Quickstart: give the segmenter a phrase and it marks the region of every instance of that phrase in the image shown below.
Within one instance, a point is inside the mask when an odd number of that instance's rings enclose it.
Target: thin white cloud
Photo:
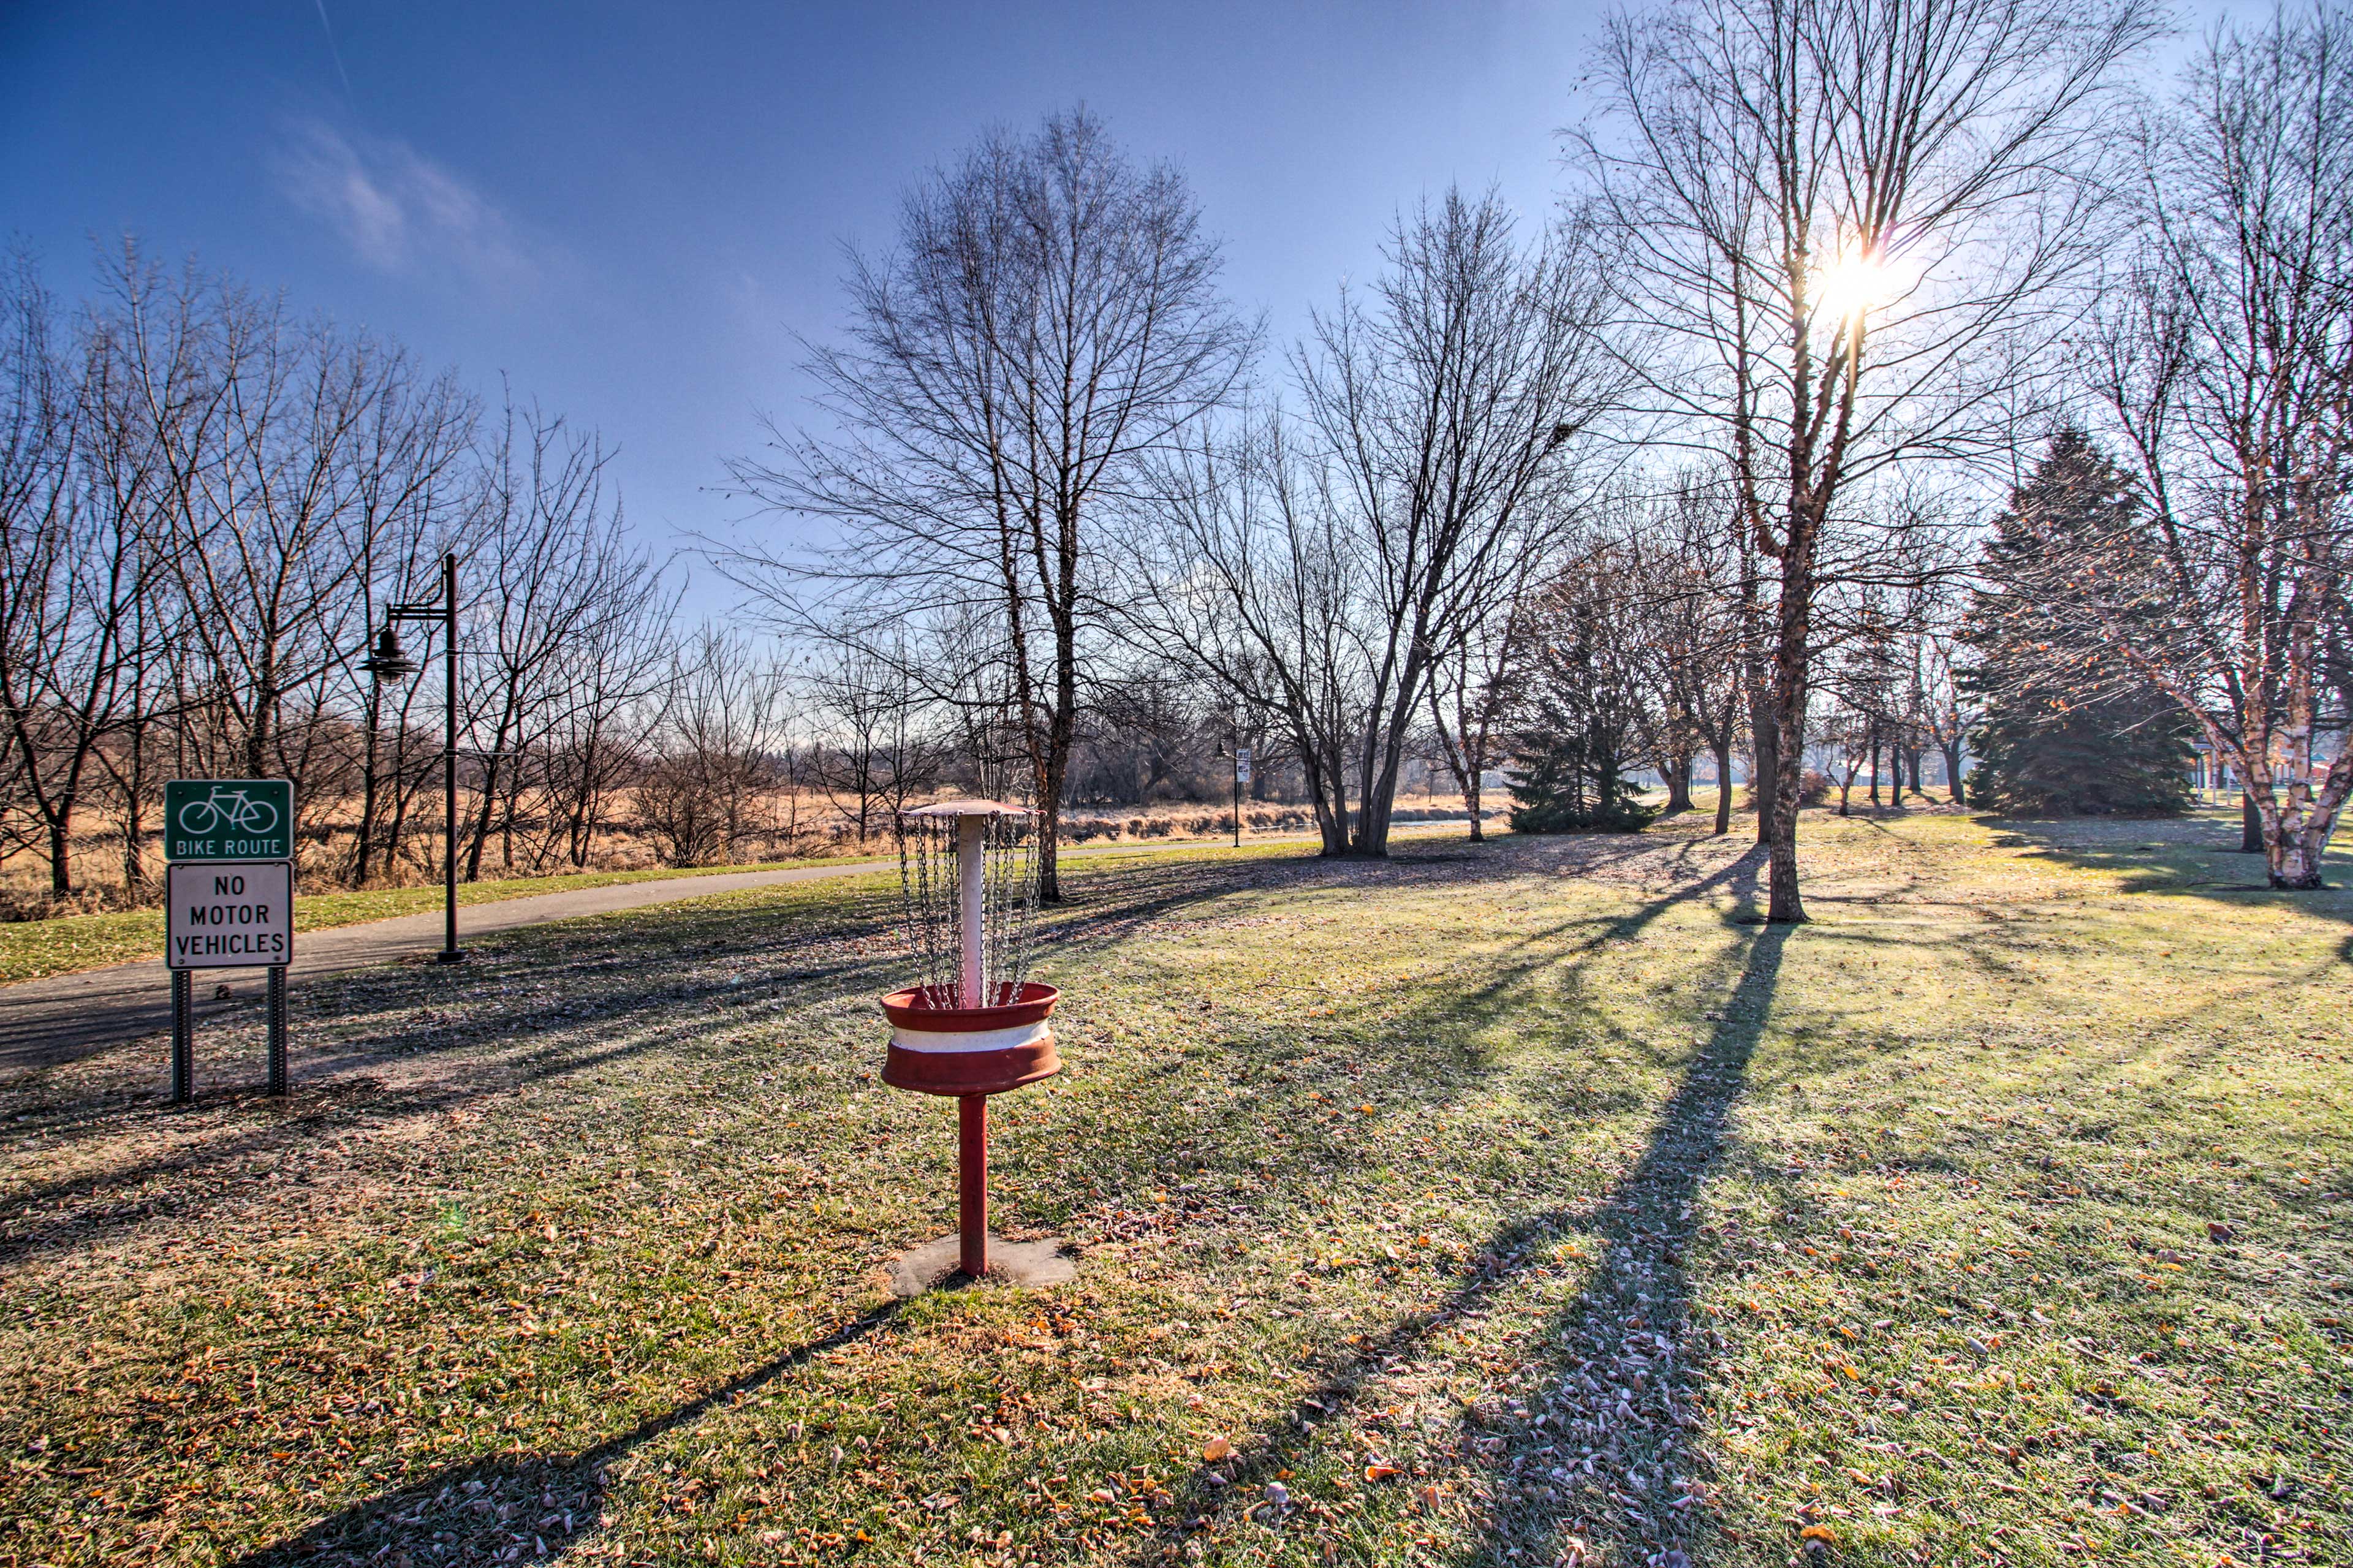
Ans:
[[[511,285],[531,282],[538,271],[503,212],[463,179],[396,139],[353,139],[316,118],[291,121],[270,158],[280,190],[298,208],[328,224],[368,266],[394,275],[454,271],[473,281]]]

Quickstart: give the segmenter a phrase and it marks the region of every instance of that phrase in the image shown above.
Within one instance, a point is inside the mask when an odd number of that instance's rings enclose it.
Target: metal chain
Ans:
[[[963,996],[960,918],[962,863],[957,819],[894,816],[901,871],[901,908],[908,946],[920,969],[925,1001],[941,1007],[1006,1005],[1020,995],[1033,957],[1038,901],[1038,837],[1029,816],[992,816],[982,822],[980,905],[983,970],[978,996]]]
[[[935,1005],[952,1005],[953,977],[944,972],[940,922],[941,908],[936,894],[943,881],[934,825],[928,819],[894,816],[902,868],[902,911],[909,946],[920,967],[925,999]]]

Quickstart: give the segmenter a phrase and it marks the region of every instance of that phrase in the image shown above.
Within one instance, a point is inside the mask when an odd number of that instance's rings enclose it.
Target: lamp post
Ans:
[[[446,826],[445,848],[445,944],[436,962],[446,963],[458,963],[464,957],[458,944],[457,854],[458,814],[456,782],[458,660],[457,636],[457,559],[453,552],[443,556],[441,599],[393,604],[386,609],[385,621],[372,655],[359,666],[376,681],[404,679],[420,668],[401,650],[395,625],[402,620],[443,622],[446,662],[444,778]]]

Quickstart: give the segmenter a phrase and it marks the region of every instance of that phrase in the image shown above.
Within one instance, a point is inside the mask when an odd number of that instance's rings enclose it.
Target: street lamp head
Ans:
[[[380,633],[373,654],[358,667],[377,681],[402,679],[416,672],[418,666],[404,653],[394,627],[388,625]]]

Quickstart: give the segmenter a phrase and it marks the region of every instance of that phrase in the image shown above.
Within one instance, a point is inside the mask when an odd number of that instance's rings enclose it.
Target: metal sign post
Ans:
[[[175,969],[171,972],[174,1004],[171,1100],[176,1103],[185,1103],[193,1099],[193,1035],[192,975],[188,970]]]
[[[293,945],[292,795],[290,783],[281,780],[174,780],[166,785],[166,963],[172,973],[174,1006],[171,1100],[181,1104],[193,1100],[194,970],[262,967],[268,971],[266,1092],[282,1096],[288,1089],[285,982]]]
[[[1243,789],[1251,784],[1253,759],[1251,747],[1238,743],[1235,749],[1233,811],[1234,815],[1234,847],[1240,848],[1242,836],[1242,818],[1240,805]]]

